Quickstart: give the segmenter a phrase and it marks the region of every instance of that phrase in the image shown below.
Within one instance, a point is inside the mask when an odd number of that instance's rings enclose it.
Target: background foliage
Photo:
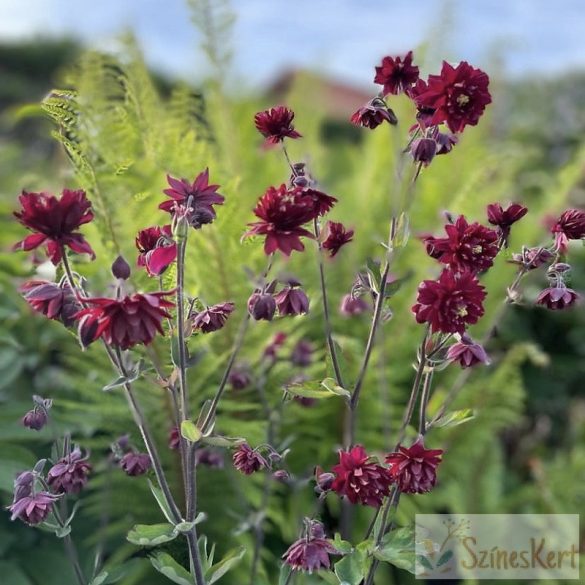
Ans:
[[[86,188],[98,215],[86,232],[98,256],[94,263],[75,262],[95,293],[108,292],[111,282],[109,266],[118,253],[135,261],[134,235],[140,228],[166,220],[158,208],[167,173],[191,178],[207,166],[227,199],[215,223],[192,236],[187,267],[187,291],[209,303],[233,300],[238,309],[227,330],[191,340],[190,352],[201,352],[202,359],[189,373],[195,408],[214,392],[251,288],[245,266],[258,273],[266,262],[258,243],[240,241],[256,198],[270,185],[286,181],[288,168],[279,153],[263,151],[252,121],[254,112],[272,103],[260,96],[240,96],[222,87],[223,72],[229,65],[229,53],[218,53],[216,40],[229,35],[230,19],[225,15],[207,28],[206,50],[215,74],[198,89],[162,79],[149,73],[131,36],[117,55],[85,51],[68,42],[0,48],[2,69],[0,133],[0,264],[0,503],[9,505],[14,475],[46,455],[52,433],[68,428],[76,441],[91,449],[95,472],[74,528],[87,567],[94,561],[88,551],[98,543],[108,564],[135,559],[123,585],[161,583],[142,551],[124,539],[132,524],[161,522],[145,481],[124,476],[108,459],[108,445],[124,432],[140,443],[121,394],[100,391],[114,376],[97,346],[81,354],[75,338],[58,325],[33,316],[14,288],[35,270],[29,260],[8,250],[23,232],[10,216],[20,189],[59,191],[64,185]],[[403,498],[398,521],[406,523],[416,511],[578,513],[585,499],[585,403],[581,389],[585,366],[585,318],[582,309],[557,315],[522,306],[508,310],[489,346],[494,365],[475,373],[454,407],[475,409],[477,417],[464,425],[432,431],[430,445],[447,449],[438,487],[431,496]],[[576,76],[546,85],[496,83],[494,104],[483,124],[470,130],[450,155],[436,159],[420,179],[412,214],[411,234],[438,230],[443,209],[484,221],[487,202],[521,199],[531,211],[513,232],[511,249],[541,242],[544,216],[583,203],[583,113],[577,108],[585,83]],[[290,145],[293,158],[306,159],[323,188],[340,199],[333,216],[355,227],[355,242],[327,266],[328,287],[335,307],[368,257],[375,258],[386,235],[394,160],[398,146],[390,128],[331,138],[327,104],[307,100],[312,77],[300,77],[287,98],[304,139]],[[421,333],[409,310],[419,281],[433,274],[434,266],[413,236],[395,266],[396,275],[410,277],[391,303],[393,317],[383,328],[363,394],[357,438],[375,452],[384,452],[392,444],[413,374],[411,364]],[[242,583],[249,569],[253,537],[250,530],[263,493],[263,477],[241,477],[231,468],[227,453],[225,469],[200,471],[199,505],[209,518],[200,528],[222,553],[240,543],[249,549],[244,561],[221,582]],[[331,399],[308,407],[292,402],[285,408],[277,442],[292,449],[287,462],[298,480],[310,478],[314,464],[330,467],[341,440],[342,404]],[[0,514],[0,571],[10,585],[60,585],[69,571],[59,543]],[[241,357],[253,365],[269,339],[279,329],[289,334],[285,355],[299,338],[311,339],[317,348],[314,363],[305,374],[314,379],[327,375],[315,257],[312,250],[278,267],[301,278],[313,303],[310,317],[254,324]],[[272,483],[259,583],[272,583],[279,556],[297,535],[299,518],[313,511],[315,498],[309,483],[300,481],[295,487]],[[258,444],[265,440],[266,420],[256,391],[230,392],[222,405],[217,431]],[[367,316],[347,320],[335,314],[334,327],[350,379],[354,377],[367,332]],[[140,397],[161,446],[166,444],[171,409],[163,390],[146,380],[139,384]],[[489,314],[474,334],[481,337],[496,316],[515,269],[502,258],[486,278]],[[55,427],[35,434],[18,424],[34,393],[54,398]],[[282,386],[295,372],[284,362],[272,370],[266,389],[270,402],[279,403]],[[460,374],[454,367],[441,373],[431,410]],[[574,288],[585,290],[585,254],[574,249]],[[335,531],[339,503],[331,497],[322,513],[329,530]],[[412,113],[406,101],[395,105],[404,139]],[[179,467],[174,453],[163,448],[165,463],[179,488]],[[131,285],[148,291],[157,285],[135,269]],[[407,575],[380,571],[377,583],[404,583]],[[527,282],[526,297],[534,299],[542,283],[537,276]],[[364,532],[370,516],[362,509],[355,518],[357,534]],[[175,540],[168,549],[178,561],[185,561],[186,553]],[[170,360],[160,339],[155,348],[162,363]],[[194,11],[198,24],[207,15]]]

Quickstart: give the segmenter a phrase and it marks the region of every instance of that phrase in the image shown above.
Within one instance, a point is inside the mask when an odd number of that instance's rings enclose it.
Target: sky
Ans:
[[[467,60],[476,66],[485,66],[498,56],[508,76],[549,75],[575,68],[585,69],[585,0],[231,0],[231,7],[236,16],[233,37],[235,80],[249,87],[266,84],[287,68],[309,68],[358,85],[371,84],[373,68],[383,55],[404,53],[432,37],[434,52],[452,61]],[[116,35],[130,27],[137,35],[149,63],[164,73],[194,81],[203,75],[202,57],[198,50],[199,34],[192,26],[186,0],[0,0],[0,41],[41,36],[73,35],[90,45],[104,48],[113,47]]]

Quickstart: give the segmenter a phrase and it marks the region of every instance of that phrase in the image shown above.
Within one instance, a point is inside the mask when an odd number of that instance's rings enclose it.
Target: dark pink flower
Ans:
[[[158,276],[163,273],[170,264],[175,261],[177,254],[177,248],[173,238],[170,225],[166,225],[161,227],[155,226],[143,229],[137,234],[135,242],[140,254],[137,261],[138,266],[146,267],[147,271],[150,276]]]
[[[523,205],[515,203],[510,204],[506,209],[503,209],[502,205],[497,203],[487,205],[487,214],[489,223],[498,227],[500,233],[500,237],[504,245],[507,246],[511,226],[525,216],[528,211],[528,209]]]
[[[226,302],[208,307],[201,312],[197,312],[191,315],[192,325],[193,331],[200,331],[203,333],[208,333],[216,331],[223,328],[229,316],[234,310],[235,306],[234,303]]]
[[[569,240],[576,240],[585,238],[585,210],[577,209],[569,209],[564,212],[552,226],[551,230],[555,237],[555,243],[556,247],[560,252],[565,253],[567,249]]]
[[[267,256],[279,250],[288,257],[293,250],[304,251],[304,246],[300,238],[304,237],[313,238],[313,234],[301,226],[314,219],[318,215],[313,198],[305,195],[302,189],[296,188],[289,191],[284,183],[279,188],[269,187],[265,194],[261,197],[254,211],[255,215],[262,221],[249,224],[250,228],[244,236],[265,235],[264,250]]]
[[[314,521],[310,521],[310,526],[307,531],[307,535],[293,543],[283,555],[284,562],[296,571],[302,571],[310,573],[323,569],[330,569],[331,563],[329,555],[337,555],[341,554],[325,537],[322,524]]]
[[[273,318],[276,311],[276,302],[272,294],[265,292],[255,292],[248,298],[248,311],[255,320],[264,320],[271,321]]]
[[[294,128],[292,124],[294,117],[294,112],[285,106],[276,106],[265,111],[259,112],[255,115],[254,119],[256,128],[265,138],[266,144],[274,145],[282,141],[286,138],[296,139],[302,136]]]
[[[74,316],[81,307],[77,302],[74,294],[67,283],[59,284],[47,281],[39,280],[33,280],[26,282],[19,287],[19,291],[23,293],[23,297],[30,306],[36,311],[44,315],[50,319],[59,320],[66,326],[71,326],[74,322]]]
[[[186,216],[190,225],[197,229],[203,225],[211,222],[217,217],[213,205],[222,205],[225,199],[218,191],[219,185],[209,184],[209,169],[207,168],[197,176],[192,183],[183,178],[179,180],[167,174],[167,178],[170,188],[163,191],[172,199],[160,203],[159,208],[172,214],[177,206],[183,206],[187,208]]]
[[[48,416],[47,411],[41,408],[35,407],[35,408],[27,412],[22,419],[22,424],[29,429],[39,431],[45,426],[48,421]]]
[[[420,163],[426,167],[429,165],[437,153],[437,142],[431,138],[420,138],[413,141],[410,147],[410,153],[416,163]]]
[[[387,56],[382,59],[381,65],[376,67],[376,74],[374,79],[374,83],[382,85],[384,95],[391,94],[395,95],[405,92],[413,86],[417,81],[419,77],[419,70],[418,66],[412,64],[413,54],[410,50],[404,58]]]
[[[146,453],[127,452],[120,461],[120,466],[128,476],[137,476],[145,474],[151,468],[151,460],[149,455]]]
[[[81,190],[74,191],[65,189],[59,199],[48,193],[23,192],[18,198],[23,210],[14,213],[19,222],[35,233],[28,236],[23,240],[14,245],[14,249],[28,251],[35,249],[42,245],[46,245],[48,255],[53,264],[57,265],[61,260],[63,247],[67,246],[74,252],[81,254],[88,254],[95,258],[93,250],[82,234],[76,231],[80,226],[92,221],[94,216],[91,210],[91,203],[87,200],[85,192]]]
[[[571,307],[580,299],[580,295],[573,290],[563,285],[557,285],[559,286],[550,287],[543,290],[536,299],[536,304],[543,306],[551,310],[562,310]]]
[[[231,386],[235,390],[242,390],[248,387],[252,381],[252,377],[249,366],[245,364],[239,364],[234,366],[230,373],[228,380]]]
[[[268,467],[268,463],[258,451],[252,449],[248,443],[243,443],[238,446],[233,455],[233,463],[235,468],[242,473],[246,475],[250,475],[260,470]]]
[[[498,243],[499,239],[497,232],[476,222],[469,224],[462,214],[454,224],[448,224],[444,227],[448,237],[442,238],[429,237],[423,238],[430,256],[449,266],[452,270],[477,272],[486,270],[493,265],[493,261],[499,251]]]
[[[437,281],[426,280],[419,284],[417,302],[412,308],[418,323],[430,323],[432,332],[455,333],[463,334],[467,325],[475,324],[484,313],[483,302],[486,296],[485,290],[473,273],[469,272],[455,273],[448,269],[444,269]]]
[[[309,340],[302,339],[297,342],[292,351],[290,358],[292,364],[299,367],[307,367],[311,365],[313,356],[315,350],[313,345]]]
[[[323,241],[322,248],[328,250],[331,259],[335,256],[343,246],[352,241],[354,230],[347,230],[343,224],[339,222],[327,221],[327,238]]]
[[[178,427],[174,426],[169,431],[168,441],[168,445],[171,450],[179,450],[180,446],[180,433]]]
[[[89,306],[78,312],[75,316],[79,321],[79,335],[83,345],[86,346],[101,337],[107,344],[125,349],[141,344],[147,345],[151,343],[157,333],[164,334],[161,322],[163,318],[172,318],[167,310],[175,305],[163,297],[173,294],[169,292],[157,292],[140,294],[136,293],[121,299],[95,298],[84,299],[84,303]]]
[[[339,310],[343,316],[350,317],[360,315],[371,310],[371,306],[363,297],[355,297],[350,294],[347,294],[342,297]]]
[[[444,61],[440,75],[430,75],[426,84],[417,88],[415,99],[417,106],[434,110],[430,123],[434,125],[445,122],[452,132],[461,132],[468,125],[476,125],[488,104],[492,101],[488,88],[489,84],[489,78],[487,74],[463,61],[455,67]]]
[[[442,450],[429,450],[424,447],[422,435],[409,449],[399,445],[399,451],[391,453],[386,456],[386,461],[390,467],[389,472],[392,478],[398,485],[401,492],[406,493],[423,493],[431,491],[436,483],[436,471],[441,460]]]
[[[480,363],[483,364],[488,365],[490,362],[488,355],[482,345],[474,342],[469,336],[463,335],[460,341],[449,347],[447,354],[447,359],[453,362],[458,362],[461,366],[463,368],[471,367]]]
[[[379,507],[384,497],[388,496],[392,480],[386,468],[374,462],[361,445],[353,446],[349,451],[339,451],[340,462],[331,469],[337,475],[330,488],[340,495],[347,497],[352,504],[358,503],[374,507]]]
[[[47,482],[51,488],[55,493],[70,494],[78,494],[88,481],[88,476],[92,468],[87,461],[87,456],[83,456],[79,448],[75,448],[69,455],[61,459],[48,471],[47,478]]]
[[[17,518],[30,525],[37,525],[43,522],[48,517],[54,503],[60,496],[41,491],[34,494],[32,493],[17,500],[8,509],[12,512],[11,521]]]
[[[370,129],[374,129],[384,122],[387,122],[392,125],[396,125],[398,121],[393,111],[387,107],[385,103],[380,98],[375,98],[358,109],[350,118],[351,123],[357,126],[365,127]]]
[[[280,316],[295,316],[308,313],[310,302],[305,292],[300,287],[300,283],[292,281],[279,292],[274,295],[274,299],[276,302]]]

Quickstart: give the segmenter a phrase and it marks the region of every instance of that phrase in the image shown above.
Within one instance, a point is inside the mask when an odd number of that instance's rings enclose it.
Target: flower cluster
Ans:
[[[356,125],[372,129],[386,121],[391,124],[397,124],[396,116],[386,101],[389,95],[403,94],[413,101],[417,109],[416,124],[412,126],[409,151],[414,160],[420,167],[429,165],[436,155],[448,154],[458,141],[457,134],[462,132],[466,126],[473,126],[477,124],[486,107],[491,101],[488,75],[464,61],[455,66],[444,61],[439,75],[430,75],[426,81],[419,77],[419,67],[413,63],[413,54],[411,50],[404,56],[385,56],[377,68],[373,82],[382,86],[381,92],[352,115],[351,122]],[[444,124],[448,131],[441,131]]]

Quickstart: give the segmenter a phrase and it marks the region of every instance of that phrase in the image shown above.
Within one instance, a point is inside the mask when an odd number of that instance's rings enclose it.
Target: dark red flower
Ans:
[[[128,476],[137,476],[145,474],[151,468],[151,457],[146,453],[127,452],[120,461],[120,466]]]
[[[452,270],[459,271],[468,270],[474,272],[486,270],[493,265],[493,261],[499,251],[498,243],[499,239],[497,232],[476,222],[469,224],[462,214],[454,224],[448,224],[444,227],[448,237],[442,238],[427,237],[423,239],[425,243],[430,256],[449,266]]]
[[[196,465],[203,465],[212,469],[223,469],[224,465],[224,459],[222,453],[218,452],[218,451],[206,448],[196,450]]]
[[[375,98],[358,109],[350,118],[351,123],[358,126],[374,129],[385,121],[392,125],[396,125],[398,123],[398,119],[392,110],[388,108],[384,102],[378,98]]]
[[[351,242],[354,234],[354,230],[347,230],[343,224],[339,222],[327,221],[327,230],[328,234],[322,245],[323,248],[329,251],[329,255],[332,259],[346,243]]]
[[[475,343],[468,335],[463,335],[460,341],[449,347],[447,354],[447,359],[453,362],[459,362],[462,368],[471,367],[480,363],[487,365],[490,363],[489,357],[481,344]]]
[[[173,213],[177,205],[186,206],[188,211],[186,216],[191,226],[197,229],[203,225],[211,222],[217,217],[213,205],[222,205],[225,199],[218,191],[219,185],[209,184],[209,169],[207,168],[197,176],[192,183],[183,178],[179,180],[167,174],[167,178],[170,188],[163,191],[172,199],[160,203],[159,208],[168,212]]]
[[[235,306],[234,303],[227,302],[207,307],[207,308],[200,312],[197,312],[191,315],[192,325],[193,331],[200,331],[203,333],[208,333],[216,331],[223,328],[229,316],[234,310]]]
[[[567,249],[569,240],[576,240],[585,238],[585,210],[575,209],[570,209],[565,211],[553,225],[551,230],[555,237],[556,249],[564,253]]]
[[[305,537],[299,539],[291,545],[282,557],[285,563],[290,566],[292,570],[308,572],[309,574],[320,569],[330,569],[331,563],[329,555],[337,555],[341,554],[325,537],[322,524],[311,520],[311,525],[308,529]]]
[[[348,317],[360,315],[370,310],[371,306],[366,300],[361,297],[355,297],[350,294],[347,294],[342,297],[339,310],[342,315]]]
[[[78,312],[75,316],[79,321],[79,335],[83,345],[86,346],[101,337],[107,344],[125,349],[141,344],[147,345],[151,343],[157,333],[164,334],[161,323],[163,318],[171,318],[170,314],[165,310],[175,305],[163,297],[173,294],[169,292],[155,292],[140,294],[136,293],[121,299],[97,298],[84,299],[84,303],[89,306]]]
[[[170,264],[175,261],[177,254],[177,250],[176,243],[174,242],[170,225],[166,225],[161,227],[157,226],[146,228],[140,231],[136,237],[136,246],[140,252],[137,262],[138,266],[146,267],[147,271],[150,276],[158,276],[163,273]]]
[[[300,287],[299,283],[293,281],[284,287],[280,292],[276,293],[274,297],[280,316],[287,316],[285,315],[295,316],[308,313],[309,309],[309,300],[305,292]]]
[[[346,496],[353,505],[357,503],[374,507],[379,507],[384,497],[388,496],[392,480],[386,468],[374,462],[361,445],[353,446],[349,451],[339,451],[340,462],[331,469],[337,475],[330,488],[341,496]]]
[[[506,209],[503,209],[502,205],[497,203],[487,205],[487,214],[489,223],[498,227],[500,232],[500,236],[504,246],[507,246],[511,226],[525,216],[528,210],[525,206],[515,203],[510,204]]]
[[[573,290],[563,285],[550,287],[543,290],[536,299],[536,304],[543,306],[551,310],[562,310],[571,307],[580,299],[580,295]]]
[[[59,320],[66,326],[71,326],[74,322],[74,316],[78,311],[80,306],[77,302],[74,294],[67,283],[61,285],[52,282],[40,280],[28,281],[21,285],[19,289],[27,303],[36,311],[44,315],[50,319]]]
[[[84,190],[72,190],[64,189],[60,198],[45,192],[35,193],[23,192],[18,198],[23,210],[13,213],[22,224],[34,232],[23,240],[14,245],[14,249],[28,251],[35,249],[42,245],[46,245],[47,252],[51,261],[56,265],[60,262],[62,255],[62,248],[67,246],[74,252],[81,254],[86,253],[95,258],[93,250],[82,234],[76,231],[81,225],[91,222],[94,216],[91,210],[91,204],[87,199]]]
[[[444,269],[437,281],[426,280],[419,284],[417,302],[412,308],[418,323],[430,323],[432,332],[455,333],[463,334],[467,325],[475,324],[484,313],[482,302],[486,296],[485,290],[473,273],[469,272],[455,273],[448,269]]]
[[[376,74],[374,79],[374,83],[383,85],[383,95],[392,94],[396,95],[400,93],[405,92],[415,84],[419,77],[419,70],[418,66],[412,64],[413,52],[409,51],[404,58],[387,56],[382,59],[381,65],[376,67]]]
[[[78,494],[88,481],[88,476],[92,468],[87,461],[87,457],[83,456],[79,448],[76,448],[67,456],[61,459],[48,471],[47,478],[47,482],[51,488],[55,493],[68,494]]]
[[[423,493],[431,491],[436,483],[436,471],[441,460],[442,450],[430,450],[425,448],[423,438],[419,438],[409,449],[399,445],[399,451],[386,455],[386,461],[390,467],[389,471],[393,481],[397,482],[400,491],[404,493]]]
[[[434,110],[433,116],[430,123],[434,125],[445,122],[452,132],[461,132],[468,125],[476,125],[488,104],[492,101],[488,88],[490,79],[486,73],[469,65],[466,61],[462,61],[455,68],[443,60],[441,75],[430,75],[426,86],[421,86],[417,89],[415,99],[418,108],[428,108]]]
[[[330,211],[337,201],[336,198],[316,189],[310,188],[303,188],[297,187],[295,190],[301,195],[312,199],[315,213],[321,217]]]
[[[268,463],[258,451],[252,449],[248,443],[243,443],[238,446],[233,455],[233,463],[235,468],[242,473],[246,475],[250,475],[260,470],[268,467]]]
[[[11,521],[17,518],[30,525],[37,525],[43,522],[48,516],[55,501],[58,500],[59,496],[42,491],[35,494],[32,493],[17,500],[8,509],[12,512]]]
[[[295,130],[292,124],[294,117],[294,112],[285,106],[276,106],[265,111],[259,112],[255,115],[254,119],[256,128],[266,139],[265,143],[274,145],[282,141],[286,138],[296,139],[302,136]]]
[[[313,238],[312,234],[301,226],[317,217],[318,213],[315,202],[312,196],[307,196],[303,190],[298,188],[289,191],[284,183],[279,188],[269,187],[265,194],[261,197],[254,211],[255,215],[262,221],[248,224],[251,228],[244,236],[265,235],[264,250],[267,255],[279,250],[288,257],[293,250],[304,251],[304,246],[300,238],[304,237]]]

